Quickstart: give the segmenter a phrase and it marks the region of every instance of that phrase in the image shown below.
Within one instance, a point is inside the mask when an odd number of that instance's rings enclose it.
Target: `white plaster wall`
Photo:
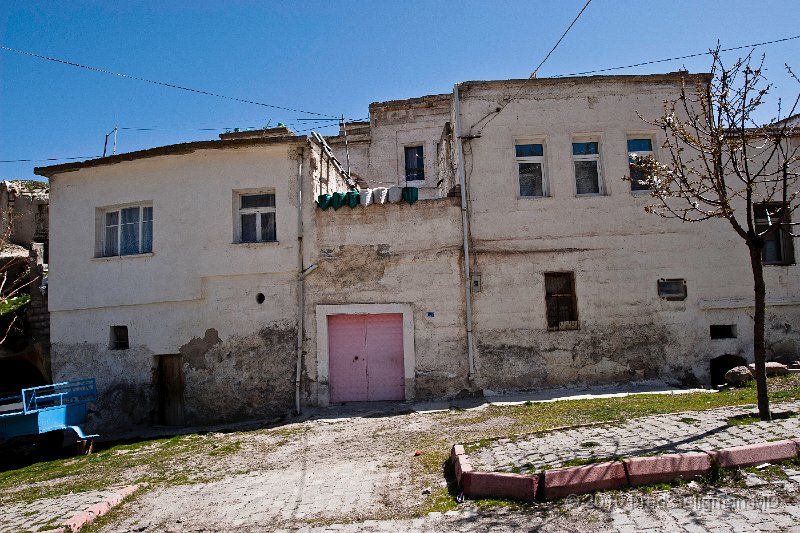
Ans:
[[[438,197],[437,150],[443,127],[450,118],[450,95],[435,95],[403,101],[375,103],[370,106],[370,134],[354,136],[349,142],[351,170],[366,181],[370,187],[398,185],[418,187],[421,200]],[[425,181],[405,181],[404,146],[424,146]],[[344,164],[345,156],[344,136],[328,138],[337,158]]]
[[[51,247],[53,259],[50,281],[50,310],[55,311],[107,307],[158,302],[203,299],[201,278],[208,276],[287,272],[296,264],[297,229],[295,208],[296,200],[297,162],[287,156],[293,147],[284,145],[242,149],[210,150],[131,161],[56,175],[52,180]],[[136,202],[153,202],[153,254],[95,259],[96,232],[95,227],[96,208]],[[276,193],[278,243],[234,244],[234,190],[273,188]]]
[[[232,149],[210,150],[131,161],[56,175],[52,183],[51,266],[49,281],[53,370],[55,380],[96,376],[104,419],[95,422],[102,428],[125,428],[154,422],[157,396],[156,386],[157,354],[183,354],[186,414],[190,422],[206,422],[266,416],[292,406],[297,313],[296,272],[298,261],[297,216],[298,148],[305,146],[304,181],[310,185],[311,172],[320,168],[306,142]],[[95,209],[137,202],[153,203],[153,254],[95,259]],[[235,190],[270,189],[276,192],[277,243],[234,243]],[[129,350],[110,350],[110,327],[116,325],[128,326]],[[260,305],[255,298],[260,292],[266,298]],[[309,193],[304,202],[314,205]]]
[[[407,393],[407,397],[426,398],[454,394],[467,387],[467,362],[464,317],[463,277],[461,273],[461,232],[460,209],[457,199],[446,198],[438,200],[419,201],[413,205],[403,203],[342,208],[337,211],[315,209],[304,240],[308,251],[307,264],[315,263],[319,267],[306,278],[304,368],[309,381],[305,395],[310,403],[327,396],[327,377],[318,375],[318,342],[325,342],[316,330],[318,318],[315,313],[319,306],[365,304],[404,304],[410,307],[413,319],[415,366],[413,380],[414,394]]]
[[[741,301],[752,301],[752,280],[746,246],[725,221],[686,224],[646,214],[643,207],[653,200],[645,193],[631,192],[629,183],[620,179],[628,173],[627,137],[652,135],[656,158],[666,156],[659,151],[664,137],[636,115],[654,118],[662,113],[662,101],[677,94],[676,82],[662,81],[610,82],[536,80],[487,125],[474,128],[481,137],[466,141],[466,165],[471,201],[471,226],[478,271],[482,274],[483,291],[475,294],[476,336],[484,351],[477,364],[484,367],[485,387],[570,383],[577,380],[652,377],[653,359],[668,377],[672,369],[689,369],[701,380],[707,376],[709,358],[729,352],[752,357],[752,313]],[[546,332],[544,272],[574,271],[581,331],[575,332]],[[528,138],[543,142],[550,198],[519,198],[514,141]],[[576,197],[571,144],[578,134],[598,137],[605,195]],[[768,303],[795,303],[779,309],[795,329],[799,326],[800,285],[797,266],[766,266]],[[519,85],[492,82],[466,85],[462,90],[462,117],[464,132],[495,108],[503,96],[513,94]],[[685,302],[669,302],[658,297],[655,284],[659,278],[686,278],[689,296]],[[710,323],[738,324],[738,339],[710,341],[708,330]],[[507,354],[507,371],[517,365],[523,375],[538,364],[539,370],[517,379],[504,380],[494,369],[502,360],[501,352]],[[527,350],[512,356],[514,345]],[[777,308],[769,310],[776,318]]]

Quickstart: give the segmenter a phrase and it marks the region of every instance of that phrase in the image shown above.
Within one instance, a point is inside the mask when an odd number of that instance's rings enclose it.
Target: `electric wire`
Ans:
[[[646,61],[629,65],[606,68],[574,73],[554,75],[549,77],[556,78],[578,76],[631,68],[672,61],[708,55],[712,54],[712,50],[700,53],[696,53],[677,57]],[[799,39],[800,35],[788,37],[764,42],[750,44],[727,48],[720,49],[719,52],[725,52],[738,50],[742,49],[767,45]]]
[[[36,158],[24,159],[0,160],[0,163],[10,163],[29,162],[48,161],[89,160],[103,157],[101,155],[93,156],[71,157],[49,158]],[[221,129],[234,129],[232,128],[207,128],[185,129],[175,129],[151,127],[146,128],[132,127],[118,127],[119,130],[138,131],[218,131]],[[321,128],[336,126],[336,124],[324,124],[320,120],[320,124],[306,125],[306,128],[294,131],[297,133],[302,133],[316,129]],[[362,119],[352,121],[357,122],[364,119]],[[246,132],[247,130],[242,131],[242,133]]]
[[[592,0],[587,0],[585,4],[562,34],[558,40],[544,58],[529,76],[528,81],[536,76],[539,69],[543,65],[556,49],[586,9]],[[482,121],[486,120],[482,127],[485,127],[505,109],[509,104],[517,99],[524,87],[524,83],[520,85],[520,86],[514,96],[501,104],[495,112],[487,115],[478,121],[469,128],[471,132],[474,127]]]
[[[92,71],[115,76],[123,78],[135,80],[166,87],[229,100],[276,109],[293,112],[314,115],[322,117],[332,117],[330,115],[275,105],[252,100],[229,96],[218,93],[187,87],[179,85],[112,71],[102,68],[85,65],[57,58],[41,55],[36,53],[12,48],[0,44],[0,49],[20,54],[38,58]]]
[[[583,7],[570,24],[566,29],[558,40],[552,48],[540,63],[534,70],[529,78],[535,77],[538,71],[556,49],[567,34],[577,21],[588,6],[592,0],[588,0]]]
[[[95,156],[72,157],[50,158],[40,158],[28,159],[6,160],[0,160],[0,163],[9,163],[26,162],[49,161],[72,160],[83,160],[94,159],[103,156],[97,155]]]

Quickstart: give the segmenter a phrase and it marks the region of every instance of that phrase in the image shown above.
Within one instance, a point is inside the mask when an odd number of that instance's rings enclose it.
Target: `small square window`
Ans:
[[[129,349],[128,329],[127,326],[111,326],[110,333],[110,350],[124,350]]]
[[[641,182],[645,177],[643,170],[634,164],[633,158],[637,156],[642,157],[654,157],[652,143],[652,139],[648,138],[632,138],[627,140],[627,148],[629,156],[629,171],[631,180],[630,182],[632,191],[645,191],[650,190],[648,186]]]
[[[713,340],[735,338],[737,338],[737,330],[736,325],[730,324],[724,324],[720,325],[718,324],[716,325],[710,325],[710,338]]]
[[[686,279],[662,279],[657,281],[658,295],[667,300],[680,301],[685,300],[687,296]]]
[[[424,166],[424,150],[423,146],[408,146],[404,148],[405,160],[405,177],[406,181],[421,181],[425,179]]]
[[[545,280],[547,327],[548,331],[578,330],[578,315],[573,272],[566,273],[545,273]]]
[[[572,142],[572,154],[575,176],[577,195],[597,195],[602,194],[602,186],[600,165],[599,142],[597,141]]]
[[[275,192],[238,193],[238,242],[242,243],[273,242],[277,240],[276,229],[276,213]]]
[[[547,195],[544,168],[543,145],[536,143],[517,143],[515,147],[519,192],[519,197],[542,197]]]

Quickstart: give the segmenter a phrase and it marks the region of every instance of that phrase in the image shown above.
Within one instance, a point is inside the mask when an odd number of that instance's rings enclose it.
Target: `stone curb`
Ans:
[[[524,475],[501,472],[480,472],[473,469],[462,445],[454,445],[450,453],[458,483],[466,497],[497,497],[529,501],[536,499],[550,500],[602,490],[617,489],[649,484],[691,479],[704,475],[715,465],[724,468],[731,468],[778,462],[792,459],[800,456],[800,438],[733,447],[709,452],[691,452],[645,457],[634,457],[620,461],[544,470],[539,474]]]
[[[795,441],[791,440],[784,440],[734,447],[711,452],[714,459],[722,468],[729,468],[747,466],[752,466],[768,462],[776,462],[788,460],[797,456],[798,449]]]
[[[120,503],[123,499],[132,494],[139,488],[139,485],[131,485],[121,489],[100,502],[91,506],[85,510],[78,512],[65,522],[63,527],[58,528],[41,532],[42,533],[65,533],[69,530],[73,532],[77,532],[84,526],[92,522],[109,511]]]
[[[583,494],[603,490],[626,488],[628,483],[625,467],[622,462],[617,461],[548,470],[543,471],[538,478],[542,489],[541,499],[550,500],[557,499],[576,494]]]

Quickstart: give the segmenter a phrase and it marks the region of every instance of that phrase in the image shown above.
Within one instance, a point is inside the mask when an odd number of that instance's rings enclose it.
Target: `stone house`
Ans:
[[[47,273],[48,219],[48,185],[43,182],[28,180],[7,180],[0,182],[0,279],[4,295],[30,296],[28,303],[16,310],[0,315],[0,338],[6,337],[0,348],[0,394],[14,392],[18,393],[20,388],[44,384],[50,381],[49,346],[49,322],[46,292],[40,288]]]
[[[284,128],[221,135],[221,140],[186,143],[35,170],[51,179],[51,264],[50,299],[53,371],[57,379],[95,375],[100,393],[100,426],[109,429],[156,423],[197,423],[269,416],[300,407],[338,402],[445,397],[467,392],[658,379],[687,383],[710,383],[713,359],[735,356],[751,359],[752,290],[746,249],[722,222],[686,225],[644,213],[650,195],[627,182],[630,152],[659,154],[664,134],[639,118],[659,116],[663,101],[677,93],[684,73],[658,75],[464,82],[450,94],[371,104],[369,122],[350,124],[335,138],[296,136]],[[769,339],[773,357],[797,355],[800,283],[791,242],[784,242],[767,270]],[[356,192],[338,200],[355,207],[326,208],[328,195],[355,189],[361,183],[363,201],[387,193],[378,187],[416,188],[404,201],[355,205]]]

